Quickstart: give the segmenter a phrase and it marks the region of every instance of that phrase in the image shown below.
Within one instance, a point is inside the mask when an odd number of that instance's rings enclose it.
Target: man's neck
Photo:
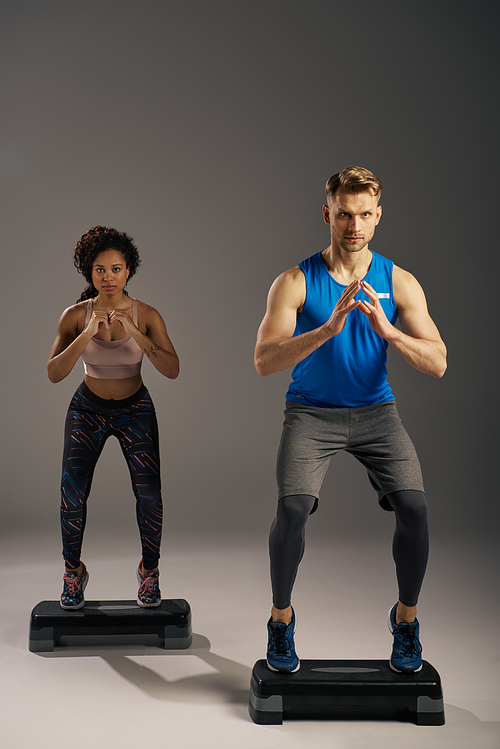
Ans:
[[[372,259],[372,253],[367,246],[358,252],[347,252],[343,250],[335,245],[331,245],[321,253],[325,265],[335,280],[343,284],[348,284],[355,280],[362,280],[366,275],[370,267]]]

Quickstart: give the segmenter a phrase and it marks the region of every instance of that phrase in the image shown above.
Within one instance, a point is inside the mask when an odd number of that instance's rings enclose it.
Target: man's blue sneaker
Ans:
[[[76,610],[84,607],[84,591],[89,579],[89,574],[84,564],[82,562],[83,571],[79,577],[75,571],[66,571],[63,577],[63,591],[61,595],[60,602],[61,608],[68,610]]]
[[[280,623],[275,623],[270,619],[267,625],[268,631],[267,660],[268,667],[273,671],[281,673],[292,673],[298,671],[300,667],[300,661],[296,654],[294,645],[295,615],[292,608],[292,620],[290,624]]]
[[[394,635],[394,641],[392,653],[389,663],[391,669],[397,672],[405,674],[411,674],[422,670],[422,648],[419,639],[419,624],[417,619],[411,623],[404,623],[396,624],[396,615],[397,603],[393,608],[389,611],[388,620],[389,631]]]

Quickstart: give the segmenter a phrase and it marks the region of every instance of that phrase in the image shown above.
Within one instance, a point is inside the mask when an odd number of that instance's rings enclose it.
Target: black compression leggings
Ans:
[[[399,589],[399,599],[405,606],[416,606],[427,564],[428,552],[427,506],[424,492],[419,491],[405,490],[386,495],[396,516],[396,525],[393,541],[393,552]],[[305,527],[308,517],[316,501],[311,495],[295,495],[282,498],[278,504],[278,511],[271,528],[269,540],[273,602],[276,608],[284,609],[291,605],[291,594],[298,567],[303,555],[305,546]]]

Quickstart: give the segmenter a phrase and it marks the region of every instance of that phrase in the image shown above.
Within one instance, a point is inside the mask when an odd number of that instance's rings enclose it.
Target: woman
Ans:
[[[179,374],[179,360],[167,333],[163,319],[155,309],[127,295],[125,286],[141,264],[137,249],[129,235],[97,225],[81,237],[74,251],[74,264],[90,284],[82,294],[78,303],[65,310],[61,316],[47,366],[49,379],[55,384],[68,376],[80,356],[84,363],[84,381],[77,390],[69,406],[65,428],[61,497],[61,522],[65,568],[60,606],[64,609],[80,609],[84,604],[84,592],[89,576],[80,556],[86,516],[86,504],[96,463],[107,438],[114,434],[118,439],[130,471],[135,498],[143,555],[137,570],[139,588],[137,600],[141,607],[154,607],[161,603],[158,566],[162,524],[162,504],[160,483],[158,433],[155,410],[140,373],[144,353],[160,373],[173,380]]]

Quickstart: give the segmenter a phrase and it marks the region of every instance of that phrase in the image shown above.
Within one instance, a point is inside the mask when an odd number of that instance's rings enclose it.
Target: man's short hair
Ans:
[[[349,194],[355,194],[370,190],[378,202],[380,198],[382,189],[382,184],[378,178],[374,176],[372,172],[362,167],[356,166],[350,166],[329,178],[325,188],[327,199],[333,198],[339,189]]]

